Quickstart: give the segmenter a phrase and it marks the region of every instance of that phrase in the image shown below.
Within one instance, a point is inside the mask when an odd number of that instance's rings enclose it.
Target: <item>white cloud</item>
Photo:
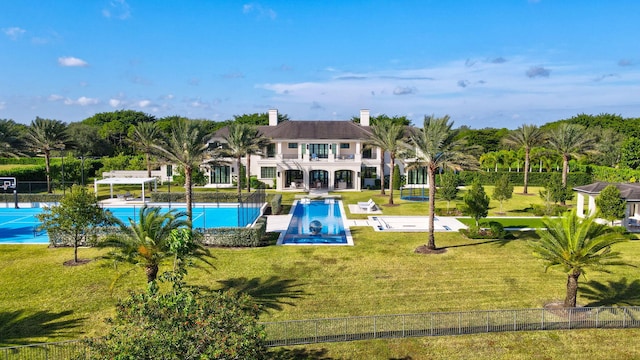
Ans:
[[[64,97],[60,95],[56,94],[50,94],[48,98],[49,101],[54,101],[52,102],[64,100]]]
[[[2,29],[3,33],[12,40],[16,40],[22,36],[22,35],[27,31],[23,29],[18,27],[12,27],[8,28]]]
[[[259,18],[268,18],[272,20],[276,20],[277,14],[273,9],[263,7],[259,4],[255,3],[251,3],[243,5],[243,13],[247,14],[252,13],[256,13]]]
[[[312,82],[257,84],[257,88],[266,90],[272,93],[261,99],[295,116],[296,111],[306,115],[314,103],[320,103],[328,111],[317,114],[318,118],[328,118],[330,109],[347,118],[355,114],[358,108],[368,107],[373,111],[379,110],[391,115],[412,115],[411,119],[419,122],[424,114],[451,115],[457,124],[467,124],[471,126],[504,126],[514,128],[518,126],[512,119],[513,114],[521,114],[521,121],[539,124],[569,117],[581,112],[590,113],[610,112],[618,113],[625,108],[635,109],[636,113],[628,114],[634,116],[639,110],[633,94],[640,93],[640,70],[628,66],[625,73],[614,77],[608,76],[605,81],[594,81],[595,74],[604,74],[599,65],[579,65],[550,63],[544,59],[530,59],[510,55],[508,62],[477,61],[472,68],[464,65],[469,63],[464,59],[431,67],[367,72],[346,72],[336,71],[326,74],[324,79]],[[545,81],[533,81],[525,75],[528,70],[533,78],[540,77]],[[410,94],[410,101],[404,96],[397,96]],[[541,67],[541,61],[549,64]],[[549,76],[552,67],[554,76]]]
[[[81,59],[74,57],[61,57],[57,59],[60,66],[71,67],[87,67],[88,63],[85,61]]]
[[[83,96],[75,100],[68,98],[65,99],[64,102],[65,105],[73,105],[86,106],[99,104],[100,102],[98,99],[94,98],[90,98]]]
[[[124,0],[113,0],[109,2],[107,7],[102,10],[103,16],[107,18],[113,18],[123,20],[130,18],[131,14],[131,10],[129,4]]]
[[[152,103],[150,100],[146,100],[145,98],[145,100],[141,100],[137,103],[139,107],[144,108],[148,107],[153,104]]]
[[[110,102],[108,102],[111,107],[116,108],[120,107],[123,103],[124,102],[118,99],[113,99],[113,98],[108,101]]]
[[[0,101],[0,110],[4,110],[6,107],[6,102],[2,101]]]

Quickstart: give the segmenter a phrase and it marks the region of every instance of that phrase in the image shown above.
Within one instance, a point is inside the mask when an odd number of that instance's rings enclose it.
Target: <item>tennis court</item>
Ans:
[[[47,244],[49,240],[47,233],[39,229],[40,223],[36,216],[43,211],[39,208],[0,208],[0,244]],[[193,207],[193,228],[242,227],[252,224],[260,214],[260,207],[239,208],[237,204],[211,207],[202,205]],[[112,207],[106,208],[116,217],[126,224],[129,224],[129,219],[137,220],[141,206],[131,207]],[[185,211],[186,207],[171,207],[180,211]],[[169,210],[168,206],[161,207],[167,211]]]

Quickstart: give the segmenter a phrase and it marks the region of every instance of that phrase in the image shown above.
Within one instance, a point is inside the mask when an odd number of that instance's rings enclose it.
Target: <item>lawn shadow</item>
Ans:
[[[475,246],[490,244],[495,244],[500,247],[504,246],[508,243],[512,241],[516,241],[518,239],[490,239],[486,240],[478,240],[470,243],[455,245],[446,246],[440,247],[445,249],[452,248],[464,247]]]
[[[269,358],[275,360],[334,360],[335,358],[330,357],[326,356],[329,350],[326,349],[310,350],[302,348],[297,349],[280,348],[276,349],[269,350]]]
[[[606,284],[598,281],[590,281],[580,286],[580,292],[581,296],[592,301],[586,305],[587,307],[612,306],[640,306],[640,279],[629,282],[626,277],[616,281],[610,281]]]
[[[233,289],[241,293],[249,295],[254,299],[255,303],[261,306],[264,311],[275,310],[281,311],[284,305],[288,305],[295,306],[295,303],[289,300],[297,299],[307,295],[303,290],[298,288],[304,284],[297,283],[292,279],[281,279],[276,276],[272,276],[265,280],[258,278],[248,279],[244,277],[217,281],[223,286],[220,290],[229,290]]]
[[[25,310],[10,311],[0,312],[0,346],[5,346],[24,345],[32,343],[30,339],[43,337],[52,338],[62,336],[68,337],[73,336],[77,337],[81,332],[72,330],[79,326],[84,319],[80,318],[63,320],[63,318],[67,317],[74,312],[70,310],[56,313],[45,311],[29,312]]]

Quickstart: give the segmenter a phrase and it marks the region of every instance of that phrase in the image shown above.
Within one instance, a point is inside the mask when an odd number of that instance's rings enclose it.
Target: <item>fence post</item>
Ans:
[[[518,330],[517,329],[516,320],[517,322],[516,310],[514,310],[513,313],[513,319],[514,331]]]
[[[487,310],[486,315],[486,332],[489,333],[489,313]]]
[[[596,328],[598,328],[599,324],[599,308],[596,308]]]
[[[545,309],[543,308],[541,309],[542,313],[542,330],[546,329],[545,328]]]
[[[430,333],[432,337],[434,334],[434,328],[433,319],[434,321],[433,316],[434,316],[432,312],[431,314],[430,321],[431,324],[430,329]]]
[[[571,329],[571,320],[572,316],[573,308],[569,308],[568,325],[568,329]]]
[[[318,321],[315,321],[315,343],[318,343]]]
[[[402,318],[402,337],[405,338],[405,316],[403,313]]]
[[[373,320],[374,324],[373,322],[374,328],[374,339],[377,338],[377,318],[378,317],[374,316]]]
[[[345,318],[344,325],[344,336],[346,342],[347,340],[347,338],[348,320],[349,319]]]
[[[463,313],[459,312],[458,313],[458,333],[460,334],[462,333],[461,328],[461,314]]]
[[[623,328],[626,328],[626,309],[623,309]]]

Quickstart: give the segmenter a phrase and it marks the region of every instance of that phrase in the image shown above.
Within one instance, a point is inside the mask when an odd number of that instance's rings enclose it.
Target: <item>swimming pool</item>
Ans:
[[[333,199],[317,200],[302,199],[295,203],[291,211],[292,217],[287,230],[280,237],[278,244],[332,245],[354,245],[349,228],[345,226],[346,220],[342,202]]]
[[[37,230],[40,224],[36,216],[42,212],[42,208],[0,208],[0,244],[46,244],[50,242],[46,232]],[[260,214],[261,207],[251,207],[239,208],[238,204],[222,204],[218,205],[197,205],[192,208],[193,216],[192,224],[194,228],[240,227],[244,227],[253,223]],[[127,225],[130,219],[137,220],[141,206],[127,207],[104,207],[116,217]],[[161,204],[149,204],[149,206],[159,206],[168,211],[169,206]],[[187,211],[184,206],[171,206],[179,211]]]

